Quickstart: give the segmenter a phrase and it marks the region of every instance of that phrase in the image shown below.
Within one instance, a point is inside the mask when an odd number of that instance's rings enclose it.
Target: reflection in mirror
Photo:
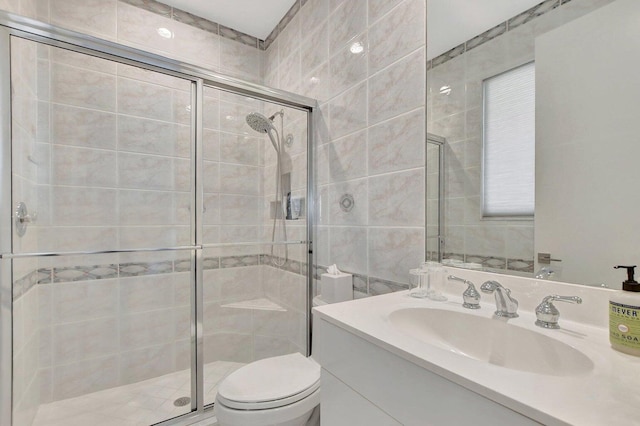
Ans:
[[[591,285],[618,288],[623,278],[612,267],[620,263],[639,263],[640,253],[633,232],[640,227],[639,202],[634,194],[636,160],[640,155],[636,114],[640,90],[636,73],[640,51],[639,34],[640,1],[625,0],[428,0],[428,131],[446,138],[444,213],[444,258],[479,264],[490,271]],[[521,177],[528,166],[536,172],[533,183],[515,185],[515,177]],[[536,77],[529,82],[514,74],[530,63]],[[496,214],[488,206],[491,196],[501,196],[504,209]],[[517,203],[526,198],[534,199],[533,213]],[[491,190],[490,180],[503,178],[496,191]],[[505,83],[496,89],[496,75]],[[531,139],[533,147],[527,148],[526,139]],[[434,220],[427,217],[427,227]],[[531,94],[530,103],[523,101]]]
[[[427,135],[426,156],[427,168],[428,172],[426,179],[426,231],[427,235],[426,242],[426,259],[439,262],[443,259],[444,205],[443,201],[444,193],[444,152],[446,140],[439,136],[430,133]]]

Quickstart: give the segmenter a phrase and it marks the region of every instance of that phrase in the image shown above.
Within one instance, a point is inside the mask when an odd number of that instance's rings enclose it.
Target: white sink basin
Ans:
[[[593,362],[581,352],[568,345],[539,333],[509,324],[502,320],[486,318],[454,311],[424,308],[406,308],[391,312],[389,316],[390,322],[399,332],[419,340],[464,356],[506,368],[544,375],[567,376],[583,374],[592,370],[594,366]]]

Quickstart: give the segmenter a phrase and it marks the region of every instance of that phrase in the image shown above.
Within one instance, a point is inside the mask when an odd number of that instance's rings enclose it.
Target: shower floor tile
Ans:
[[[146,426],[190,412],[190,403],[182,407],[176,407],[173,402],[180,397],[190,397],[190,370],[184,370],[144,381],[96,392],[78,397],[41,405],[32,426]],[[239,363],[219,361],[204,365],[204,398],[205,404],[211,404],[215,399],[218,383],[229,374],[245,364]]]

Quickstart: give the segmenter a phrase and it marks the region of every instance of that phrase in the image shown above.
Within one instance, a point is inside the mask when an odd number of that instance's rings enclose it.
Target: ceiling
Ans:
[[[160,0],[160,2],[193,14],[264,40],[269,35],[296,0],[178,0]]]
[[[427,36],[429,41],[427,54],[429,59],[437,56],[539,3],[542,0],[427,0],[428,14]],[[296,0],[161,0],[161,2],[264,40],[272,31]]]
[[[472,38],[541,2],[541,0],[427,0],[428,16],[427,20],[428,60],[435,57]]]

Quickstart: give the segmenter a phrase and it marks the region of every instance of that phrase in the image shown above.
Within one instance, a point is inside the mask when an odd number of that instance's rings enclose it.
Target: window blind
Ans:
[[[484,131],[483,156],[484,160],[483,175],[483,216],[534,216],[535,175],[535,67],[533,62],[525,65],[488,79],[484,81]]]

